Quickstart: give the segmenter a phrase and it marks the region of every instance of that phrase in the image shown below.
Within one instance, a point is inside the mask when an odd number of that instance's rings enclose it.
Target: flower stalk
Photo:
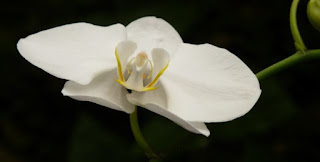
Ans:
[[[259,81],[263,80],[279,72],[284,70],[301,62],[308,60],[316,59],[320,59],[320,49],[317,49],[313,50],[309,50],[305,51],[305,55],[302,54],[301,51],[297,51],[296,53],[291,56],[272,65],[268,67],[256,74],[257,77]]]
[[[131,129],[135,138],[135,139],[137,143],[144,151],[150,162],[153,161],[157,161],[158,157],[152,150],[151,148],[144,138],[141,132],[138,121],[137,108],[137,106],[135,106],[135,109],[133,113],[131,114],[130,115],[130,121]]]
[[[307,48],[304,43],[301,37],[297,24],[297,20],[296,16],[298,4],[299,4],[299,0],[293,0],[290,11],[290,27],[296,49],[302,52],[301,54],[305,54],[305,51]]]
[[[307,60],[318,59],[320,58],[320,49],[308,50],[303,41],[300,35],[300,33],[297,24],[296,16],[299,0],[293,0],[290,11],[290,27],[293,38],[294,39],[296,48],[298,51],[289,57],[274,64],[268,67],[256,74],[257,77],[259,81],[260,81],[269,77],[292,66],[296,65],[296,64]]]

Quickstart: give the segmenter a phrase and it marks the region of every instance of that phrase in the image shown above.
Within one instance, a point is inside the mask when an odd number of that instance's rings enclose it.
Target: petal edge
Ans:
[[[91,80],[102,72],[116,67],[116,63],[114,57],[114,50],[118,42],[126,39],[126,30],[124,26],[120,24],[117,24],[105,27],[98,26],[86,23],[75,23],[61,26],[46,30],[30,35],[24,39],[20,39],[17,45],[18,50],[22,56],[32,64],[57,77],[62,79],[71,80],[84,85],[89,83]]]

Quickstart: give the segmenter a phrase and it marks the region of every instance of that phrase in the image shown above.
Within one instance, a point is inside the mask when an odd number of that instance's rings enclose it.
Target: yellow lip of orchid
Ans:
[[[147,85],[142,87],[142,88],[131,87],[127,85],[128,78],[126,81],[123,74],[122,67],[122,63],[119,57],[118,51],[116,47],[115,52],[115,54],[117,62],[118,68],[117,68],[119,79],[115,79],[118,83],[128,89],[134,90],[140,92],[156,90],[159,87],[155,87],[155,85],[158,81],[161,76],[167,68],[169,66],[169,62],[163,67],[153,79]],[[126,68],[127,72],[128,70],[129,77],[132,75],[133,71],[130,72],[129,67],[132,61],[136,61],[134,65],[140,68],[142,68],[142,66],[144,66],[149,63],[151,67],[151,71],[147,78],[151,78],[152,77],[153,69],[153,65],[149,58],[148,57],[143,51],[142,53],[140,53],[135,57],[131,58],[131,60],[127,63]],[[144,72],[143,75],[139,76],[143,79],[142,80],[146,78]]]

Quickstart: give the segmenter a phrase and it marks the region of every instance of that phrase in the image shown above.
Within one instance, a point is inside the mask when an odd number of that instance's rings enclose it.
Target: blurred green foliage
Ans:
[[[0,9],[1,24],[0,29],[0,45],[1,57],[0,72],[1,76],[0,93],[1,104],[0,115],[0,162],[49,162],[53,161],[70,162],[142,161],[146,161],[143,152],[136,144],[132,135],[127,114],[86,102],[80,102],[62,96],[60,92],[65,82],[53,77],[27,62],[20,56],[16,48],[17,41],[23,37],[42,30],[65,24],[83,21],[99,25],[109,25],[119,22],[125,25],[142,16],[153,15],[163,18],[173,25],[181,35],[185,42],[197,44],[209,43],[229,49],[245,62],[253,71],[257,72],[274,63],[294,53],[294,45],[290,34],[288,17],[291,0],[251,1],[247,0],[239,1],[235,0],[223,1],[215,0],[207,1],[201,0],[173,1],[165,0],[161,1],[73,0],[68,1],[58,0],[39,1],[31,0],[27,1],[10,1],[2,3]],[[209,138],[191,133],[162,117],[146,110],[138,111],[142,131],[152,147],[168,162],[184,161],[236,161],[243,162],[320,161],[320,130],[319,75],[319,59],[311,62],[301,64],[267,80],[261,82],[262,95],[255,107],[245,116],[230,122],[207,125],[212,132]],[[301,0],[298,10],[298,23],[302,37],[309,48],[320,48],[320,34],[309,24],[306,13],[307,0]]]

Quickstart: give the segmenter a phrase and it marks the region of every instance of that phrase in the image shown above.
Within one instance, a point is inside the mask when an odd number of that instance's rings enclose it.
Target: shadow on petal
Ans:
[[[86,85],[82,85],[72,81],[67,81],[62,91],[63,95],[68,96],[74,99],[81,101],[87,101],[91,102],[107,107],[117,110],[122,111],[129,113],[132,113],[135,107],[127,101],[126,96],[127,92],[125,88],[116,82],[115,79],[117,76],[117,71],[115,68],[114,70],[101,73],[98,77],[94,78],[90,84]]]

